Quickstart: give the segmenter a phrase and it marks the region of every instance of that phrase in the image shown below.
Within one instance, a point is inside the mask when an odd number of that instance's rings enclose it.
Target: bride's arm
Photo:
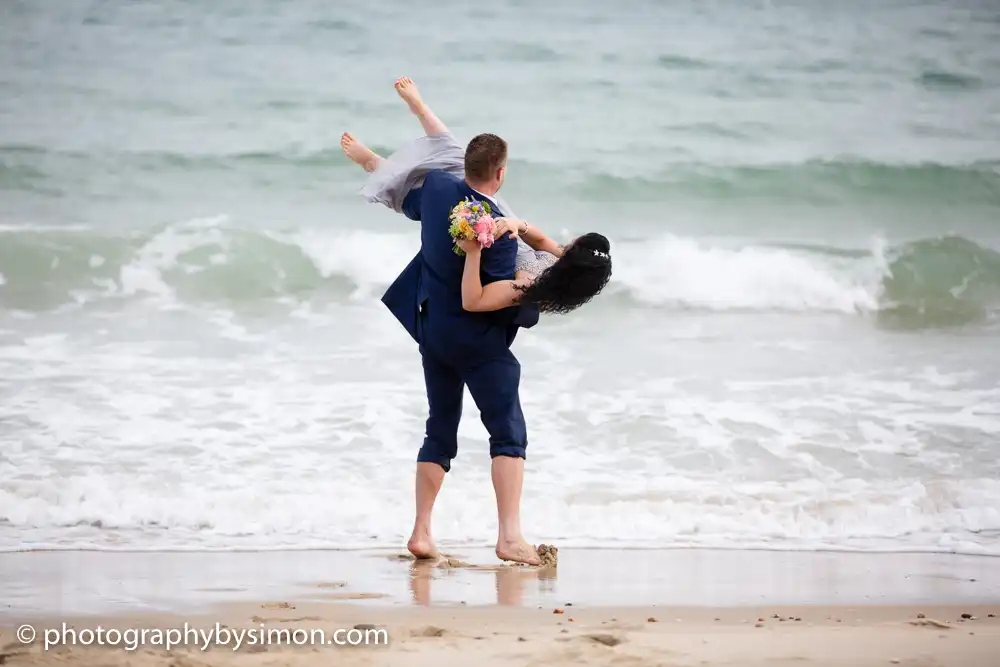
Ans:
[[[506,229],[500,230],[500,234],[507,233],[508,230],[517,231],[518,235],[532,248],[537,251],[545,251],[557,257],[561,257],[563,252],[562,246],[544,234],[540,229],[524,220],[513,218],[502,218],[501,221],[506,224]]]
[[[500,280],[483,286],[480,275],[481,267],[481,250],[476,241],[461,244],[466,253],[462,284],[462,291],[463,309],[472,312],[483,312],[499,310],[516,305],[518,293],[514,286],[526,284],[525,280]]]

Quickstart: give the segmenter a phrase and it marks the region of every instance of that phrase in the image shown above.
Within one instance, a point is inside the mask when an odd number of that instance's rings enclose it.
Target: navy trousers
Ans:
[[[437,463],[446,471],[450,471],[452,461],[457,455],[457,431],[462,412],[464,387],[468,386],[471,395],[481,413],[481,419],[489,435],[490,457],[503,456],[524,458],[527,445],[527,432],[519,397],[520,364],[511,351],[505,348],[494,354],[465,361],[456,361],[453,349],[449,355],[432,344],[422,344],[420,348],[429,407],[424,440],[417,461]]]

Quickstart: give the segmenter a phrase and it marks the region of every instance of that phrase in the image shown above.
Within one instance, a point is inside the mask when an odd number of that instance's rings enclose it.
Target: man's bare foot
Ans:
[[[394,86],[398,94],[407,104],[410,109],[415,115],[420,116],[426,111],[426,105],[420,95],[417,85],[408,77],[402,77],[396,80]]]
[[[341,141],[341,146],[343,151],[350,159],[360,166],[367,172],[373,172],[382,158],[362,143],[354,138],[350,133],[345,132],[342,136]]]
[[[433,540],[428,536],[424,536],[412,535],[407,544],[408,551],[418,559],[435,559],[440,558],[440,554],[437,550]]]
[[[518,541],[506,541],[498,542],[495,551],[498,558],[505,561],[511,561],[531,565],[540,565],[540,560],[536,550],[533,546],[522,540]]]

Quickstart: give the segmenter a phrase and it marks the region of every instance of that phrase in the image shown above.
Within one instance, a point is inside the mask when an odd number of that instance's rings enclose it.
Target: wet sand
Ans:
[[[669,551],[560,549],[558,568],[517,568],[500,565],[488,550],[457,550],[446,563],[416,563],[391,551],[347,552],[152,553],[46,552],[0,554],[0,665],[80,664],[147,665],[260,664],[319,665],[330,664],[387,665],[464,664],[472,657],[486,664],[753,665],[790,661],[806,665],[995,665],[1000,651],[1000,563],[992,558],[929,554],[868,554],[677,550]],[[120,639],[116,646],[45,646],[46,630],[61,630],[64,623],[78,630],[104,628],[196,629],[264,632],[298,629],[314,638],[299,647],[279,640],[252,645],[248,634],[235,652],[232,642],[203,651],[204,637],[166,650],[155,635],[147,635],[147,648],[128,652]],[[336,631],[360,624],[386,630],[389,645],[343,646],[316,643],[319,630],[328,642]],[[37,642],[23,645],[15,633],[22,624],[31,624]]]

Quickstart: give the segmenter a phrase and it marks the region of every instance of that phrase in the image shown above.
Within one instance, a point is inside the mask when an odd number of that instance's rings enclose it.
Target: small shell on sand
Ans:
[[[287,602],[278,602],[274,603],[268,603],[260,604],[261,608],[268,609],[295,609],[295,607]]]

